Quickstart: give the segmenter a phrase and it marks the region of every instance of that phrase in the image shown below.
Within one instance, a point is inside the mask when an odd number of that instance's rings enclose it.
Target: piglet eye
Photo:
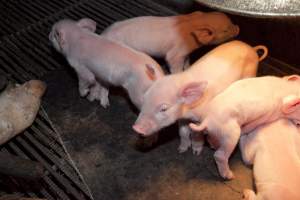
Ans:
[[[168,106],[167,104],[162,104],[160,107],[159,111],[162,112],[163,112],[167,111],[169,107]]]

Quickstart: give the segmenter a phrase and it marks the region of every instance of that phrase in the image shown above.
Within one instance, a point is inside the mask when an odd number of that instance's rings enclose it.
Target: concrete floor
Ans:
[[[176,151],[179,143],[178,133],[176,125],[169,127],[160,133],[159,143],[152,149],[145,151],[138,150],[135,145],[137,137],[131,127],[136,118],[137,113],[126,98],[126,94],[119,89],[112,89],[110,98],[111,104],[109,108],[103,109],[98,102],[89,103],[86,99],[80,98],[77,89],[76,76],[72,73],[65,71],[57,71],[47,74],[44,79],[48,85],[48,90],[44,99],[44,106],[57,129],[61,132],[65,145],[97,200],[110,200],[114,199],[123,200],[197,200],[205,199],[214,200],[234,200],[242,198],[242,189],[247,188],[252,188],[252,181],[251,170],[242,164],[239,151],[236,151],[230,161],[230,165],[235,173],[237,179],[230,181],[224,181],[218,174],[213,158],[213,151],[206,146],[200,156],[192,155],[191,151],[181,154]]]

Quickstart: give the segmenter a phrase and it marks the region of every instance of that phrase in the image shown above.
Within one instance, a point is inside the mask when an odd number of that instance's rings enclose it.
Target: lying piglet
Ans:
[[[215,96],[235,81],[243,78],[252,77],[256,75],[259,60],[262,60],[267,54],[267,49],[263,46],[258,46],[254,48],[243,42],[239,41],[231,41],[217,47],[205,55],[201,58],[187,70],[183,72],[167,76],[154,82],[152,86],[147,90],[144,96],[144,102],[142,106],[141,111],[133,127],[135,131],[144,136],[148,136],[165,127],[170,125],[179,119],[196,120],[198,116],[195,111],[204,107]],[[180,152],[186,151],[191,144],[195,154],[200,154],[203,146],[203,139],[192,145],[190,135],[191,132],[187,124],[181,126],[179,132],[181,139],[181,143],[179,147]],[[265,52],[260,59],[255,51],[262,48]]]
[[[171,73],[180,72],[189,65],[188,55],[194,50],[204,45],[217,44],[221,43],[238,35],[239,29],[237,25],[232,24],[231,20],[224,14],[219,12],[208,12],[208,13],[197,11],[190,14],[184,15],[163,17],[147,16],[138,17],[114,23],[101,34],[106,37],[123,43],[135,49],[153,56],[160,57],[164,57],[169,65]]]
[[[227,88],[208,103],[207,106],[198,112],[199,118],[203,122],[199,125],[191,123],[190,126],[194,131],[200,131],[207,130],[209,139],[213,147],[217,149],[214,155],[215,160],[217,164],[219,172],[223,178],[232,179],[234,176],[228,165],[228,160],[240,137],[241,133],[247,133],[251,131],[261,124],[268,123],[280,118],[287,118],[293,120],[297,125],[300,121],[300,76],[294,75],[284,78],[269,76],[240,80],[233,83]]]
[[[0,94],[0,145],[4,143],[24,130],[32,124],[38,112],[41,102],[41,98],[45,91],[46,87],[45,83],[37,80],[32,80],[18,86],[14,86],[10,85]]]
[[[94,33],[96,29],[96,22],[90,19],[82,19],[77,22],[70,20],[62,20],[53,25],[49,38],[56,50],[62,53],[77,73],[79,81],[79,91],[81,96],[87,96],[89,101],[100,100],[102,106],[106,108],[109,104],[107,84],[118,86],[121,86],[126,89],[132,102],[140,109],[142,102],[142,96],[154,80],[164,75],[159,65],[150,57],[145,54],[136,51],[130,48],[107,39]]]
[[[299,189],[300,183],[300,132],[296,126],[288,120],[282,119],[271,123],[263,125],[246,135],[242,135],[240,139],[240,148],[244,162],[253,165],[253,170],[257,193],[256,195],[252,190],[244,190],[244,198],[247,200],[254,200],[258,199],[265,200],[300,200],[300,193]]]

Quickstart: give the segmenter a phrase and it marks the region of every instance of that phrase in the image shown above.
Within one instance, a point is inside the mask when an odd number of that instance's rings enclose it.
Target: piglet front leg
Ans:
[[[189,64],[189,59],[187,59],[187,55],[183,55],[179,53],[176,51],[170,51],[166,56],[166,60],[170,68],[170,72],[173,74],[174,73],[182,72],[184,69],[188,68]]]
[[[72,65],[74,68],[77,74],[79,83],[79,92],[81,97],[85,97],[90,91],[90,87],[96,83],[96,80],[94,75],[89,69],[84,66],[78,66],[74,67],[74,65]]]
[[[109,105],[109,101],[108,97],[109,93],[109,90],[103,86],[98,82],[96,80],[96,83],[92,86],[90,88],[89,95],[87,97],[88,100],[92,102],[92,101],[97,100],[99,100],[101,105],[105,108],[107,108]]]
[[[187,122],[185,121],[179,121],[179,130],[180,140],[180,144],[178,148],[178,152],[181,153],[182,153],[188,150],[189,147],[192,147],[193,153],[194,154],[196,155],[200,155],[202,151],[204,144],[204,138],[203,134],[193,133],[193,132],[189,127]]]
[[[201,133],[199,134],[195,133],[191,133],[192,148],[193,154],[198,155],[200,155],[203,149],[205,139],[203,134]],[[193,131],[191,130],[190,130],[191,132]]]
[[[179,121],[179,130],[180,140],[180,144],[178,148],[178,152],[181,153],[182,153],[188,150],[188,149],[192,144],[191,139],[190,135],[191,137],[191,131],[190,129],[185,122]]]

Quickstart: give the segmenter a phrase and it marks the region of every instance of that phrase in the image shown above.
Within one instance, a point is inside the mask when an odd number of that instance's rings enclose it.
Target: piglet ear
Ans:
[[[97,23],[93,20],[88,18],[84,18],[80,20],[77,23],[77,25],[84,29],[88,30],[92,32],[95,32],[96,30],[96,25]]]
[[[145,71],[149,79],[154,81],[155,80],[157,79],[154,67],[152,65],[148,64],[146,64],[145,67],[146,67],[146,71]]]
[[[282,112],[285,114],[289,114],[296,111],[296,110],[300,109],[300,98],[294,95],[289,95],[291,96],[288,96],[283,99]]]
[[[198,29],[197,29],[191,32],[191,34],[194,38],[196,42],[200,45],[206,45],[208,44],[214,39],[215,35],[215,30],[211,27],[203,27]]]
[[[300,76],[295,74],[296,75],[284,76],[283,78],[288,81],[300,81]]]
[[[54,37],[57,42],[58,42],[60,48],[63,49],[64,49],[64,46],[66,41],[65,36],[65,32],[62,30],[55,30],[53,34],[54,34]]]
[[[186,85],[180,90],[179,94],[179,98],[182,103],[187,104],[191,104],[198,100],[203,94],[207,86],[207,81],[202,81],[204,82],[196,82],[190,83]]]

